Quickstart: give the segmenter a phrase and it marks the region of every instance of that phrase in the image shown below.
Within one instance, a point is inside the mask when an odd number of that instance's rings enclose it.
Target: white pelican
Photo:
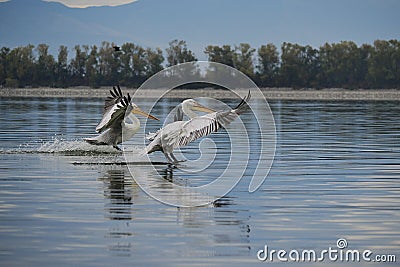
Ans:
[[[103,117],[98,125],[97,124],[96,131],[101,134],[92,138],[85,138],[84,140],[89,143],[95,145],[111,145],[118,150],[122,150],[117,145],[128,140],[134,136],[140,127],[140,120],[132,114],[139,114],[158,121],[159,119],[143,111],[135,104],[131,102],[131,97],[128,92],[127,96],[123,96],[120,88],[118,85],[117,88],[113,87],[113,91],[110,89],[111,96],[107,97],[104,106]],[[132,121],[132,123],[125,122],[126,118]]]
[[[208,135],[213,132],[217,132],[221,127],[225,127],[248,109],[248,101],[251,99],[250,90],[248,94],[236,108],[226,111],[216,111],[203,106],[193,99],[189,99],[182,102],[182,110],[190,119],[187,121],[182,121],[183,116],[178,109],[175,121],[167,125],[156,132],[148,135],[147,139],[151,141],[145,149],[144,153],[149,154],[156,151],[161,151],[169,162],[174,164],[179,162],[173,154],[173,150],[186,145],[191,142]],[[199,117],[194,111],[208,112],[208,114]]]

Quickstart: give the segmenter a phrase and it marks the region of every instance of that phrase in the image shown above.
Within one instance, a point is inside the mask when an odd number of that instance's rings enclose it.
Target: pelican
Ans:
[[[118,85],[116,89],[114,86],[110,93],[112,95],[106,98],[104,106],[103,116],[99,124],[97,125],[96,130],[99,134],[98,136],[91,138],[85,138],[84,140],[90,144],[97,145],[111,145],[118,150],[122,150],[117,145],[128,140],[134,136],[140,127],[140,120],[132,114],[138,114],[158,121],[159,119],[143,111],[135,104],[131,101],[131,97],[128,92],[127,96],[123,96],[120,88]],[[125,121],[127,118],[133,122],[131,123]]]
[[[175,121],[167,125],[154,133],[150,133],[147,137],[150,142],[144,150],[144,154],[149,154],[158,151],[162,152],[170,163],[175,164],[179,162],[173,153],[173,150],[177,148],[182,147],[200,138],[208,135],[213,132],[217,132],[221,127],[225,127],[248,109],[248,101],[251,99],[250,90],[248,94],[236,108],[226,111],[215,111],[200,104],[196,101],[192,99],[187,99],[182,102],[182,112],[190,118],[188,121],[183,121],[183,115],[178,108],[178,110],[175,116]],[[198,116],[195,111],[207,112],[208,114],[202,116]]]

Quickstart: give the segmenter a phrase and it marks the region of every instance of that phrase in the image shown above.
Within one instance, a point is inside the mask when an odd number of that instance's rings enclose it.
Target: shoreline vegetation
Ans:
[[[261,88],[305,88],[388,89],[395,88],[400,89],[400,40],[377,40],[372,44],[365,44],[359,45],[351,41],[342,41],[338,43],[327,43],[317,48],[311,46],[285,42],[278,48],[275,44],[269,43],[253,49],[248,43],[241,43],[237,45],[209,45],[205,47],[203,52],[208,61],[221,63],[234,68],[242,72],[250,78]],[[184,40],[172,40],[164,51],[160,48],[144,47],[135,43],[126,43],[118,45],[105,41],[98,45],[77,45],[71,48],[61,45],[58,50],[58,55],[51,55],[48,44],[28,45],[14,48],[2,47],[0,51],[0,87],[9,88],[30,88],[43,87],[70,88],[82,86],[97,88],[118,84],[131,88],[137,88],[151,76],[168,67],[187,62],[197,61],[198,57],[188,47]],[[193,72],[194,77],[200,72]]]
[[[392,89],[364,89],[352,90],[335,88],[327,89],[302,89],[280,88],[260,88],[264,96],[268,100],[323,100],[334,101],[349,100],[356,101],[360,100],[365,101],[400,101],[400,90]],[[0,88],[0,98],[5,97],[34,97],[57,98],[103,98],[109,95],[110,87],[104,87],[95,89],[87,87],[63,88]],[[221,89],[197,88],[199,89],[173,89],[163,96],[169,98],[182,98],[211,97],[221,99],[238,98],[232,91]],[[131,93],[136,98],[157,98],[162,95],[164,90],[158,89],[141,89],[135,94],[138,89],[122,88],[123,90]],[[239,94],[244,96],[247,92],[247,89],[238,89]]]

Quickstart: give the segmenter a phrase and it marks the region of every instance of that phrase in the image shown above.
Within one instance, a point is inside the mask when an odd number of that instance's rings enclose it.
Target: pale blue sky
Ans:
[[[188,47],[193,50],[200,59],[204,59],[203,49],[208,45],[215,45],[248,43],[255,48],[267,43],[273,43],[279,47],[284,41],[317,47],[327,43],[336,43],[344,40],[353,41],[360,45],[364,43],[372,44],[377,39],[400,39],[400,0],[220,0],[94,0],[47,0],[45,1],[61,2],[71,7],[84,7],[96,5],[117,5],[136,2],[123,7],[76,9],[67,8],[52,3],[47,7],[36,0],[13,0],[9,4],[1,3],[4,8],[0,9],[0,45],[10,47],[31,44],[47,43],[56,51],[60,44],[72,47],[77,44],[99,45],[103,40],[121,44],[128,42],[133,42],[146,47],[167,47],[169,40],[178,39],[187,41]]]

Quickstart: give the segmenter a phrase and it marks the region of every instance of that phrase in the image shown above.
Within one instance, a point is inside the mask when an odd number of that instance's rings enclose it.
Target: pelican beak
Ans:
[[[154,120],[159,120],[158,118],[152,115],[145,112],[139,108],[134,108],[132,111],[133,114],[137,114],[141,115],[145,117],[147,117]]]
[[[206,107],[198,103],[194,104],[196,105],[193,105],[192,109],[196,111],[208,113],[212,113],[217,111],[216,110]]]

